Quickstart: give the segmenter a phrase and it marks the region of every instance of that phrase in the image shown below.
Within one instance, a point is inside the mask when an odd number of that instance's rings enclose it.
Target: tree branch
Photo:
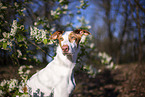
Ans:
[[[47,53],[40,47],[36,44],[29,40],[28,41],[39,49],[44,53],[46,54],[53,59],[54,59],[54,57]]]
[[[145,8],[142,7],[140,3],[139,5],[139,0],[134,0],[137,6],[145,13]]]

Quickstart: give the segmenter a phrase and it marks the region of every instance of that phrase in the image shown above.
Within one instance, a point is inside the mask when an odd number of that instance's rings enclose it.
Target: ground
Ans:
[[[111,71],[106,69],[105,69],[99,74],[97,74],[95,78],[89,78],[88,74],[87,74],[83,71],[79,71],[75,72],[76,87],[71,97],[145,97],[145,65],[129,64],[125,64],[123,65],[119,65],[117,69]],[[17,73],[18,67],[18,66],[4,66],[0,68],[0,81],[2,81],[4,79],[17,78],[18,80],[19,76]],[[31,69],[32,73],[41,68],[40,66],[38,67],[39,66],[35,67],[32,71]]]

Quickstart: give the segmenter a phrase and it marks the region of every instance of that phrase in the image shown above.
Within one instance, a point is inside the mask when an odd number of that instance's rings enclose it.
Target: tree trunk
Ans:
[[[141,35],[141,28],[140,24],[139,13],[138,6],[136,4],[136,9],[137,13],[136,11],[137,18],[136,23],[138,31],[139,45],[138,52],[139,52],[138,56],[138,60],[139,64],[141,63],[142,59],[142,48]]]
[[[128,9],[128,5],[126,1],[125,10],[125,14],[124,12],[125,16],[124,25],[122,29],[123,29],[120,34],[120,36],[118,48],[117,56],[116,63],[119,64],[120,60],[121,46],[122,48],[123,43],[123,39],[125,35],[127,24],[128,19],[128,15],[127,11]]]
[[[137,26],[138,32],[138,39],[139,43],[138,52],[138,63],[141,64],[142,58],[142,47],[141,34],[141,27],[140,23],[139,12],[137,2],[135,6],[136,6],[136,18],[134,17],[133,12],[133,5],[132,5],[130,0],[129,1],[130,5],[132,14],[132,17],[135,22]]]

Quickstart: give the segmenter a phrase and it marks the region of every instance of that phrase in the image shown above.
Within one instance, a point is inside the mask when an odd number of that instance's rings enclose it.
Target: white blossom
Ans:
[[[54,16],[55,16],[57,12],[52,10],[51,11],[51,15]]]
[[[17,8],[19,6],[16,1],[14,4]]]
[[[88,25],[87,28],[90,29],[91,29],[91,25]]]
[[[79,9],[77,12],[78,14],[82,12],[80,11]]]
[[[86,39],[86,36],[84,34],[81,39],[81,43],[84,43]]]
[[[24,94],[22,95],[20,96],[22,97],[32,97],[28,94]]]
[[[94,47],[94,43],[91,43],[90,46],[90,48],[93,48]]]
[[[7,9],[7,7],[6,6],[2,6],[1,9]]]
[[[81,3],[80,7],[84,7],[82,6],[85,4]]]
[[[21,75],[22,73],[23,75],[23,71],[22,71],[17,72]]]
[[[107,66],[108,69],[112,69],[114,65],[113,61],[112,63],[111,61],[110,65]]]
[[[61,3],[65,0],[59,0],[59,3]]]
[[[34,25],[37,25],[37,22],[34,22]]]
[[[0,96],[4,95],[3,94],[3,91],[1,89],[0,91]]]
[[[67,14],[67,11],[63,11],[63,14]]]
[[[54,11],[52,9],[50,12],[52,16],[54,15]]]
[[[25,83],[22,79],[18,87],[19,89],[19,91],[20,93],[24,93],[23,88],[25,87]]]
[[[101,59],[101,63],[104,63],[106,61],[103,59]]]
[[[51,45],[54,44],[52,39],[51,41],[50,39],[50,42],[47,44]]]
[[[26,9],[27,8],[23,8],[22,10],[21,8],[21,11],[25,11]]]
[[[19,27],[20,29],[24,28],[24,25],[22,25]]]
[[[2,34],[4,38],[8,38],[10,34],[5,32],[3,33]]]
[[[10,36],[15,36],[17,29],[17,21],[15,20],[13,20],[12,27],[11,26]]]
[[[89,21],[86,20],[84,16],[80,17],[77,17],[77,19],[81,24],[80,28],[81,27],[85,27],[83,28],[91,29],[91,25],[87,25],[89,24]],[[81,11],[77,12],[80,13],[80,12]]]
[[[103,71],[101,70],[100,68],[98,71],[99,73]]]
[[[78,21],[80,18],[78,15],[77,17]]]
[[[7,80],[3,80],[0,85],[1,86],[3,87],[4,86],[7,84]]]
[[[29,74],[30,72],[30,70],[28,70],[27,69],[26,74]]]
[[[23,66],[19,66],[21,67],[17,70],[20,71],[21,71],[25,68],[27,67],[24,65]]]
[[[115,69],[118,69],[120,67],[117,65],[116,64]]]
[[[18,54],[18,59],[21,55],[22,57],[22,54],[20,50],[17,50]]]
[[[53,26],[50,30],[51,32],[52,30],[52,32],[56,30],[55,26],[54,28]]]
[[[34,36],[33,35],[34,32],[32,27],[30,25],[30,36]]]
[[[87,70],[87,72],[90,76],[88,77],[93,77],[94,78],[97,72],[96,67],[95,69],[92,65],[86,66],[88,65],[84,65],[83,68],[83,69]]]
[[[108,56],[106,59],[108,63],[109,62],[110,62],[112,58]]]
[[[42,40],[46,39],[46,31],[42,30],[44,29],[39,29],[36,27],[32,27],[34,28],[30,27],[30,34],[31,38],[37,38],[35,39],[40,40],[44,41]]]
[[[14,79],[11,79],[9,82],[9,89],[12,90],[17,87],[18,83],[18,80]]]
[[[46,30],[45,32],[42,28],[40,31],[42,34],[41,39],[42,37],[42,40],[46,39]]]
[[[81,3],[84,3],[84,0],[80,0]]]
[[[31,66],[30,64],[29,68],[33,68],[32,64]]]
[[[21,59],[26,60],[28,59],[25,57]]]
[[[114,67],[114,63],[110,60],[112,60],[112,57],[111,57],[107,54],[104,52],[103,53],[99,52],[98,55],[100,57],[101,61],[101,63],[106,65],[106,68],[111,69]]]
[[[66,5],[65,4],[64,9],[68,9],[68,5]]]
[[[60,12],[57,12],[56,15],[60,15]]]

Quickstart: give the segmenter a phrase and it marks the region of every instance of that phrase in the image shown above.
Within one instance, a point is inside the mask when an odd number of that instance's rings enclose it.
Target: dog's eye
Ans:
[[[62,41],[63,41],[63,40],[62,36],[61,38],[58,39]]]
[[[73,36],[70,38],[73,40],[77,39]]]

